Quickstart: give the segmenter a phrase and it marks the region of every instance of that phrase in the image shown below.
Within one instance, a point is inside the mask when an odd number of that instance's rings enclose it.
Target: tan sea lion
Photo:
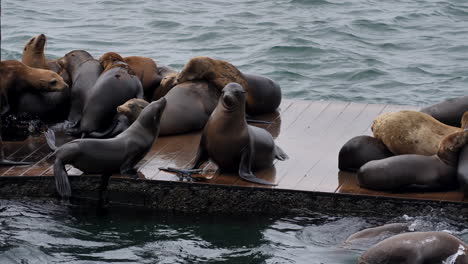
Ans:
[[[415,264],[438,263],[445,263],[464,264],[468,263],[468,247],[465,243],[454,236],[445,232],[414,232],[410,233],[406,233],[393,236],[382,241],[370,248],[359,257],[358,264]]]
[[[270,133],[264,129],[248,125],[245,116],[245,110],[246,96],[242,86],[236,83],[229,83],[223,90],[216,107],[209,119],[204,128],[196,157],[191,168],[196,169],[209,159],[215,162],[222,171],[236,171],[241,178],[247,181],[269,185],[275,185],[265,180],[257,178],[252,171],[268,168],[273,166],[274,159],[284,160],[289,157],[276,145]]]
[[[246,90],[246,110],[248,114],[253,115],[274,112],[281,102],[281,90],[279,85],[270,79],[256,75],[247,75],[242,73],[234,66],[228,62],[222,60],[218,60],[207,57],[194,57],[187,62],[182,70],[177,77],[177,83],[182,83],[187,81],[200,80],[206,80],[210,82],[221,91],[227,84],[233,82],[238,83]]]
[[[126,63],[136,76],[140,79],[144,92],[144,97],[147,101],[151,101],[153,97],[154,92],[158,89],[161,79],[159,76],[157,64],[151,58],[136,56],[123,57],[118,54],[114,52],[107,52],[100,57],[99,60],[105,71],[111,68],[111,65],[120,62]]]
[[[178,84],[177,81],[177,72],[170,72],[163,77],[160,83],[159,87],[155,92],[153,98],[157,100],[158,99],[164,96],[174,87]]]
[[[375,138],[380,139],[388,148],[395,155],[407,154],[432,155],[436,154],[441,140],[447,135],[461,130],[461,128],[449,126],[442,123],[427,114],[415,111],[402,111],[390,113],[382,114],[375,119],[372,126],[372,130]]]

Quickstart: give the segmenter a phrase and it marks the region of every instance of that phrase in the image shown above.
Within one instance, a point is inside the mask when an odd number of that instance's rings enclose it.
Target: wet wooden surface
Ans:
[[[203,166],[205,172],[202,176],[210,179],[201,182],[223,185],[286,189],[378,196],[436,200],[441,201],[468,202],[468,197],[464,197],[460,191],[422,192],[408,192],[404,193],[392,192],[381,192],[358,187],[356,174],[338,171],[338,153],[342,145],[352,137],[365,134],[372,135],[370,128],[374,118],[382,113],[403,110],[416,110],[418,107],[388,105],[317,101],[283,100],[279,113],[264,115],[257,118],[274,122],[269,125],[257,125],[268,130],[275,138],[278,145],[291,157],[287,161],[275,161],[275,166],[270,169],[254,172],[258,177],[276,183],[274,187],[259,185],[244,181],[234,174],[223,174],[218,171],[216,165],[210,162]],[[151,150],[139,164],[139,177],[152,180],[173,181],[180,181],[176,175],[159,170],[159,167],[187,167],[194,158],[200,138],[200,132],[158,138]],[[0,175],[17,176],[53,176],[53,164],[54,158],[47,146],[43,137],[31,137],[24,141],[18,142],[4,142],[4,152],[10,160],[35,162],[32,166],[0,167]],[[81,174],[78,170],[68,167],[69,174]],[[71,138],[63,138],[59,145],[65,142]]]

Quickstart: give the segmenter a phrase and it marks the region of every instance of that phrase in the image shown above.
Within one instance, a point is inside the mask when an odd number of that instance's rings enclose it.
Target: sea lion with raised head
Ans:
[[[358,264],[415,264],[438,263],[445,263],[464,264],[468,263],[468,247],[464,242],[452,235],[445,232],[412,232],[393,236],[382,241],[373,246],[363,253],[358,260]]]
[[[369,136],[357,136],[351,139],[345,143],[342,147],[339,152],[338,159],[338,167],[340,170],[354,172],[358,171],[360,167],[370,161],[374,160],[378,160],[394,156],[388,149],[382,141],[376,138]]]
[[[257,178],[252,171],[268,168],[273,166],[274,159],[284,160],[288,158],[285,152],[276,145],[271,135],[264,129],[248,125],[245,116],[245,109],[246,97],[245,92],[241,85],[234,83],[229,83],[223,90],[216,107],[205,125],[196,157],[191,168],[193,169],[198,168],[205,162],[210,159],[216,163],[222,171],[237,171],[240,177],[245,180],[251,182],[269,185],[274,185],[273,183]]]
[[[55,151],[54,175],[56,182],[56,188],[61,197],[66,198],[71,197],[71,189],[67,173],[65,169],[65,165],[70,164],[84,172],[90,174],[102,174],[102,183],[101,190],[104,190],[112,173],[118,173],[129,176],[133,178],[137,178],[137,172],[134,167],[146,154],[150,150],[153,143],[158,137],[160,125],[160,119],[166,105],[166,100],[163,98],[148,105],[142,112],[134,123],[126,130],[115,138],[107,139],[78,139],[65,144],[58,148],[55,145],[54,134],[48,131],[46,135],[48,145]]]
[[[460,121],[462,116],[464,112],[468,110],[468,94],[467,96],[463,96],[446,100],[441,102],[424,108],[420,110],[420,111],[429,115],[433,117],[437,120],[447,125],[453,126],[457,127],[460,126]]]
[[[279,85],[270,79],[260,76],[241,73],[237,68],[228,62],[222,60],[218,60],[207,57],[194,57],[187,62],[182,70],[177,77],[177,83],[182,83],[187,81],[200,80],[205,80],[211,83],[221,91],[228,83],[235,82],[240,84],[246,90],[246,112],[250,115],[254,115],[275,112],[281,101],[281,89]]]
[[[151,58],[136,56],[123,57],[118,54],[114,52],[107,52],[100,57],[99,61],[105,70],[109,68],[114,64],[121,62],[126,63],[136,76],[140,79],[144,92],[144,96],[145,100],[150,101],[153,97],[154,92],[158,89],[161,79],[159,75],[157,64]]]

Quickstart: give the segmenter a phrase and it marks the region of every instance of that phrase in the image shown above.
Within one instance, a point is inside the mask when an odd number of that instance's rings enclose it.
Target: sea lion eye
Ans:
[[[57,84],[57,80],[56,79],[52,79],[49,83],[50,86],[55,86]]]

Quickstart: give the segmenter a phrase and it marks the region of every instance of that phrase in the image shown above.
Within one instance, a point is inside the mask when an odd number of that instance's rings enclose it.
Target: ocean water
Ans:
[[[59,57],[74,49],[85,49],[96,57],[112,50],[126,56],[136,55],[152,57],[157,63],[172,66],[179,69],[193,56],[208,56],[229,61],[245,72],[255,73],[267,76],[280,83],[285,97],[315,100],[329,100],[416,105],[432,104],[444,99],[468,94],[468,0],[400,0],[390,1],[368,0],[283,0],[261,1],[242,0],[228,1],[168,1],[81,0],[77,1],[45,0],[1,0],[1,59],[20,59],[25,42],[32,36],[43,33],[49,37],[45,55],[50,58]]]
[[[156,1],[82,0],[78,1],[16,0],[1,0],[1,60],[20,59],[25,42],[41,32],[47,35],[46,57],[57,58],[72,50],[83,49],[97,57],[110,50],[125,56],[137,55],[151,57],[158,63],[179,69],[193,56],[208,56],[229,61],[243,71],[267,76],[280,83],[285,98],[419,105],[432,104],[444,99],[468,94],[468,0],[401,0],[387,1],[365,0],[292,0],[253,1],[245,0],[223,1]],[[284,263],[333,264],[354,263],[359,255],[375,241],[355,248],[345,248],[339,244],[349,235],[361,229],[385,223],[406,221],[418,226],[418,231],[447,230],[468,243],[467,220],[446,216],[440,211],[428,216],[396,216],[389,218],[374,216],[343,216],[301,212],[289,217],[253,216],[222,216],[153,214],[119,211],[103,216],[90,209],[44,201],[0,201],[0,263],[245,263]]]

